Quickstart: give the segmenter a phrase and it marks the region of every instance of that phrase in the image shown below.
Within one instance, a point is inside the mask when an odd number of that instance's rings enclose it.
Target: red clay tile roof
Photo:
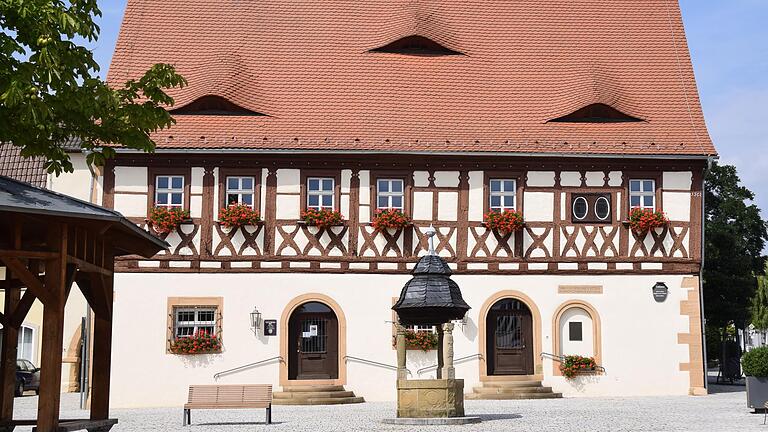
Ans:
[[[9,143],[0,143],[0,175],[5,176],[40,187],[45,187],[47,183],[47,175],[45,167],[45,158],[39,157],[25,158],[20,155],[21,149]]]
[[[249,117],[178,115],[176,125],[153,136],[160,148],[232,148],[379,151],[569,153],[577,154],[706,155],[715,154],[703,117],[677,0],[389,0],[385,1],[305,0],[248,1],[242,0],[129,0],[108,79],[115,84],[140,76],[153,62],[173,63],[189,81],[189,87],[172,92],[179,108],[204,95],[216,95],[263,115]],[[369,51],[411,34],[423,36],[465,55],[443,56],[413,56]],[[643,122],[596,124],[547,122],[594,103],[607,104]]]

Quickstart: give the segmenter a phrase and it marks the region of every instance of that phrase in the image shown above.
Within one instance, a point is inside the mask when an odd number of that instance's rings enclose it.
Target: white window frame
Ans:
[[[232,204],[229,200],[230,195],[237,195],[237,204],[243,204],[243,196],[247,195],[251,195],[251,203],[248,207],[254,208],[255,202],[255,178],[252,176],[227,176],[225,179],[225,206],[228,206]],[[232,190],[229,185],[230,179],[237,179],[238,184],[238,188]],[[244,179],[251,179],[251,189],[243,188],[242,184]]]
[[[517,194],[517,183],[516,179],[494,178],[489,179],[488,187],[489,195],[489,210],[503,212],[509,210],[514,211],[516,210]],[[506,206],[504,203],[507,196],[512,196],[513,203],[512,206]],[[500,182],[500,191],[493,191],[492,186],[493,182]],[[493,197],[500,196],[500,206],[493,206]],[[513,186],[511,191],[504,189],[505,182],[510,182],[511,181]]]
[[[212,335],[217,335],[218,309],[216,306],[175,306],[173,309],[173,340],[194,336],[202,328],[212,328]],[[179,321],[179,313],[188,313],[190,312],[194,313],[194,319],[191,321]],[[199,317],[201,312],[213,312],[213,320],[200,320]],[[192,333],[185,335],[179,335],[179,328],[192,328]]]
[[[175,207],[184,208],[185,196],[185,177],[182,175],[157,175],[155,178],[155,199],[154,201],[155,207],[162,207],[173,208]],[[181,193],[181,204],[172,204],[172,194]],[[159,180],[162,178],[167,178],[168,182],[168,188],[159,188]],[[181,180],[181,188],[173,188],[173,179],[180,178]],[[166,195],[166,203],[164,204],[159,203],[159,197],[162,195]]]
[[[325,210],[329,210],[333,211],[335,208],[335,178],[331,177],[308,177],[306,185],[307,191],[307,200],[306,205],[308,209]],[[323,196],[331,196],[331,206],[323,206]],[[311,190],[310,185],[313,180],[317,180],[319,185],[320,189],[316,190]],[[310,196],[318,196],[318,205],[310,205]],[[331,186],[330,190],[323,189],[323,184],[325,180],[331,180]]]
[[[636,208],[649,209],[655,212],[656,208],[656,181],[653,179],[630,179],[628,191],[629,198],[629,206],[630,210]],[[650,196],[654,204],[651,206],[644,205],[644,197]],[[632,206],[632,197],[640,197],[640,206]],[[632,186],[633,182],[639,182],[640,187],[640,191],[632,191]],[[646,182],[651,182],[651,191],[646,191],[643,187]]]
[[[435,326],[427,325],[409,325],[405,326],[406,330],[410,330],[416,332],[421,332],[436,333],[436,328]]]
[[[38,329],[28,324],[24,324],[19,327],[18,333],[17,348],[17,359],[24,359],[36,365],[37,339],[37,333]],[[29,357],[24,357],[23,348],[23,338],[25,329],[30,331],[31,337],[31,346],[30,350]]]
[[[391,178],[380,178],[376,180],[376,209],[396,209],[404,212],[405,202],[405,183],[403,179]],[[392,205],[392,197],[401,197],[401,206],[396,206]],[[400,183],[400,192],[392,192],[392,186],[394,182]],[[385,192],[380,190],[380,182],[387,182],[388,187],[388,191]],[[380,206],[379,204],[380,198],[386,198],[387,202],[387,206]]]

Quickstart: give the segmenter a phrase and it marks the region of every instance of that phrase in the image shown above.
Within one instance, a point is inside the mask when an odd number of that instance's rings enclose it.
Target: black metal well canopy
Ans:
[[[440,257],[435,254],[428,254],[420,259],[412,272],[413,278],[405,284],[398,300],[392,308],[398,315],[400,324],[407,325],[437,325],[462,318],[471,307],[463,300],[460,288],[457,283],[450,279],[452,272],[446,262]]]

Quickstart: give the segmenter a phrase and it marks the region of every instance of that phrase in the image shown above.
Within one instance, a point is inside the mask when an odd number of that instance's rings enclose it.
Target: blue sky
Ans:
[[[721,163],[735,164],[745,185],[756,193],[756,200],[763,212],[764,218],[768,218],[768,151],[768,0],[680,0],[688,38],[705,115],[711,136],[721,156]],[[98,0],[104,17],[100,20],[101,37],[93,47],[96,59],[102,66],[102,75],[106,73],[116,40],[125,5],[125,0]]]

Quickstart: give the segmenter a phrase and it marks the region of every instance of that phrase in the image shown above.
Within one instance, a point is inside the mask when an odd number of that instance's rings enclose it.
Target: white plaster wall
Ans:
[[[148,178],[147,167],[127,167],[117,166],[114,168],[115,182],[114,188],[115,192],[139,192],[148,193],[148,188],[147,182]]]
[[[203,194],[203,177],[206,170],[202,167],[191,167],[191,181],[190,190],[192,194]]]
[[[277,187],[276,189],[277,193],[300,193],[300,170],[296,169],[279,169],[276,174],[277,176]]]
[[[429,172],[425,171],[416,171],[413,173],[414,185],[416,187],[425,187],[429,186]]]
[[[341,192],[342,194],[346,194],[350,192],[350,186],[352,171],[350,170],[344,169],[346,170],[341,170],[341,186],[340,184]]]
[[[440,187],[458,187],[459,183],[459,171],[438,171],[434,173],[435,179],[435,186]]]
[[[482,171],[471,171],[469,174],[469,196],[468,221],[479,222],[483,220],[483,216],[484,202],[483,198],[484,176]]]
[[[527,174],[527,186],[532,187],[553,187],[555,184],[555,172],[551,171],[529,171]]]
[[[413,195],[413,219],[418,220],[432,220],[433,192],[424,192],[416,191]]]
[[[458,205],[458,192],[442,192],[438,192],[438,220],[443,221],[457,221]]]
[[[686,190],[691,190],[692,184],[692,172],[688,171],[683,172],[663,172],[663,189]]]
[[[591,318],[587,312],[582,308],[575,307],[567,310],[562,314],[559,324],[560,328],[560,349],[559,353],[563,355],[579,355],[587,357],[594,357],[594,350],[593,323]],[[570,340],[570,322],[580,322],[582,326],[582,341],[577,341]]]
[[[662,191],[663,209],[670,221],[690,221],[691,201],[691,196],[689,192],[670,192]]]
[[[616,187],[621,186],[622,182],[622,171],[611,171],[609,174],[609,180],[608,185],[612,187]]]
[[[249,327],[249,314],[255,306],[260,310],[264,319],[280,319],[286,304],[299,295],[314,291],[332,297],[343,310],[347,321],[347,354],[392,365],[396,364],[396,355],[391,346],[391,304],[410,275],[350,274],[161,274],[120,273],[115,278],[115,309],[112,389],[113,407],[179,406],[184,403],[188,385],[212,383],[214,373],[279,355],[279,337],[255,337]],[[553,362],[545,361],[543,371],[545,384],[567,395],[686,395],[689,387],[688,374],[679,370],[679,363],[688,361],[688,346],[677,344],[677,333],[687,329],[688,319],[679,314],[680,303],[688,293],[680,287],[683,276],[657,275],[604,276],[545,276],[455,275],[454,279],[462,289],[464,298],[471,307],[464,325],[457,325],[455,332],[455,358],[477,354],[480,348],[479,329],[485,319],[478,314],[484,302],[499,290],[517,290],[530,297],[541,313],[542,351],[553,352],[553,313],[567,300],[580,299],[588,302],[599,312],[602,325],[602,361],[606,374],[575,383],[553,376]],[[224,298],[223,312],[224,353],[215,355],[179,356],[165,354],[168,296],[220,296]],[[395,372],[350,361],[347,366],[347,388],[370,401],[395,400]],[[270,383],[278,387],[278,362],[221,378],[220,383]],[[464,378],[466,390],[479,384],[478,360],[457,363],[457,377]],[[558,294],[559,284],[603,285],[603,294]],[[408,366],[417,378],[417,369],[433,364],[431,354],[409,352]],[[653,300],[650,288],[659,280],[670,287],[669,298],[661,304]],[[148,393],[146,380],[135,378],[146,375],[146,370],[152,370],[152,391]],[[136,311],[141,311],[141,319],[136,319]]]
[[[147,213],[147,195],[143,194],[114,194],[114,209],[127,217],[146,217]]]
[[[300,196],[296,195],[282,195],[278,194],[276,197],[276,219],[299,219],[301,208]]]
[[[554,193],[546,192],[524,192],[524,220],[531,222],[551,222],[554,218]]]
[[[561,186],[566,187],[577,187],[581,186],[581,172],[574,172],[562,171],[560,177],[561,177],[560,182]]]
[[[605,175],[603,172],[596,171],[594,172],[587,172],[585,178],[586,176],[586,185],[590,187],[602,187],[605,183],[604,179]]]

